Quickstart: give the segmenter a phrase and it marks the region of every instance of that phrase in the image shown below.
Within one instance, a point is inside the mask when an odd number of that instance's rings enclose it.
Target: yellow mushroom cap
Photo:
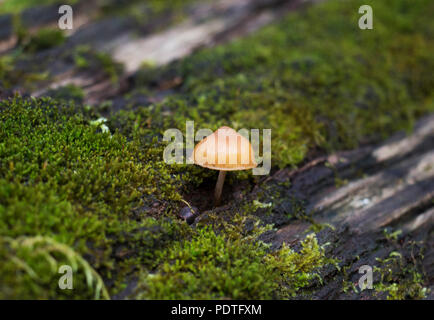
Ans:
[[[231,128],[225,126],[220,128],[210,135],[205,138],[196,145],[193,153],[194,163],[203,167],[216,170],[228,171],[245,170],[257,167],[257,163],[255,162],[253,149],[248,139],[244,137]]]

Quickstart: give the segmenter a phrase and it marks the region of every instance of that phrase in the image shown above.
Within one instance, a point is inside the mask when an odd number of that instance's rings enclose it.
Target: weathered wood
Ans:
[[[423,242],[424,258],[418,257],[416,262],[424,269],[428,282],[432,283],[434,274],[434,116],[428,116],[417,124],[413,134],[398,133],[381,145],[374,147],[365,147],[349,152],[342,152],[315,160],[298,170],[280,170],[267,180],[266,185],[291,180],[291,185],[282,195],[284,201],[273,210],[272,216],[259,215],[264,221],[276,223],[279,229],[265,240],[272,242],[274,249],[279,247],[284,243],[296,243],[303,238],[311,225],[310,221],[300,220],[291,220],[285,216],[290,213],[292,207],[288,203],[301,199],[306,207],[306,212],[316,223],[331,224],[335,230],[327,228],[319,233],[319,237],[323,243],[328,242],[332,243],[329,254],[341,258],[341,265],[349,267],[347,279],[332,270],[325,272],[324,276],[329,282],[316,294],[316,298],[348,298],[357,299],[370,297],[370,293],[342,292],[342,281],[347,280],[353,281],[359,277],[357,270],[363,264],[374,266],[378,265],[377,258],[386,258],[393,251],[402,252],[404,256],[413,254],[407,244],[415,240]],[[387,242],[383,231],[386,227],[402,231],[399,245]],[[336,186],[335,177],[349,181],[344,186]],[[258,187],[253,193],[254,198],[262,187]]]

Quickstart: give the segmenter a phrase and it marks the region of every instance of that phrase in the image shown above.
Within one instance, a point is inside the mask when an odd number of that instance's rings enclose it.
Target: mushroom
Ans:
[[[238,133],[232,128],[224,126],[220,128],[210,135],[205,138],[196,145],[193,152],[194,163],[203,167],[220,171],[215,189],[215,206],[219,204],[225,177],[227,171],[246,170],[257,167],[257,163],[255,162],[253,149],[248,139]]]

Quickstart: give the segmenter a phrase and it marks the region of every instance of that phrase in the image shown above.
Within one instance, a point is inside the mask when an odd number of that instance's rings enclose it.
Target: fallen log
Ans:
[[[388,258],[391,253],[395,251],[402,255],[404,261],[425,275],[427,285],[433,287],[434,270],[434,116],[431,115],[417,123],[412,134],[399,133],[380,145],[364,147],[348,152],[337,153],[314,161],[297,170],[284,169],[275,173],[265,184],[272,185],[290,181],[290,187],[280,191],[280,202],[268,216],[264,213],[259,213],[260,218],[269,223],[275,223],[278,227],[277,232],[267,236],[265,240],[272,243],[273,248],[278,248],[284,243],[297,244],[312,227],[312,223],[333,228],[326,227],[317,235],[323,243],[330,242],[329,254],[339,258],[342,268],[348,268],[346,277],[335,270],[328,270],[324,275],[326,284],[313,296],[320,299],[367,299],[373,296],[373,290],[344,292],[343,282],[357,283],[360,276],[357,271],[361,265],[379,266],[379,262]],[[292,219],[295,203],[302,203],[307,219]],[[396,232],[397,237],[394,242],[387,236],[388,232]],[[252,192],[255,198],[264,187],[260,186]],[[336,184],[337,179],[344,181],[343,185]],[[379,275],[375,278],[379,282]]]

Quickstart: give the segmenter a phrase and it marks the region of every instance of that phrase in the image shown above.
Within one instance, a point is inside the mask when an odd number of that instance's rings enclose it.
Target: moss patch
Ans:
[[[102,72],[106,74],[115,85],[119,81],[119,76],[123,71],[123,66],[112,59],[110,55],[101,52],[97,52],[89,47],[87,46],[79,46],[73,51],[72,57],[76,67],[81,70],[92,72]]]
[[[261,242],[257,242],[255,237],[249,239],[240,235],[233,237],[228,231],[217,235],[210,227],[198,230],[191,240],[177,244],[161,253],[162,261],[157,273],[148,274],[142,280],[142,284],[139,288],[139,298],[157,299],[255,299],[288,298],[296,295],[297,291],[311,283],[314,278],[319,277],[318,271],[327,263],[322,247],[318,245],[317,241],[313,234],[309,235],[302,243],[302,250],[298,253],[285,246],[276,252],[269,253],[267,245]]]
[[[161,151],[156,142],[144,148],[138,141],[127,142],[125,138],[118,134],[102,133],[98,127],[92,126],[86,118],[92,116],[76,108],[65,106],[50,100],[23,100],[18,98],[11,101],[0,102],[0,160],[0,235],[12,238],[20,236],[46,236],[73,248],[78,254],[89,255],[93,266],[106,277],[111,278],[113,270],[120,269],[117,265],[129,264],[124,260],[116,261],[116,251],[125,246],[132,251],[131,261],[152,261],[152,254],[145,248],[154,249],[175,238],[179,224],[163,220],[156,220],[169,212],[171,206],[168,201],[181,199],[175,187],[176,179],[172,177],[171,168],[155,158]],[[162,205],[152,213],[148,212],[156,200]],[[142,254],[137,255],[137,247]]]
[[[58,299],[62,298],[69,299],[76,297],[78,292],[81,297],[89,299],[110,298],[102,280],[92,267],[79,255],[69,247],[61,243],[55,241],[47,237],[36,236],[32,237],[23,236],[15,239],[1,236],[0,239],[0,256],[2,260],[0,294],[1,299],[19,298],[24,299],[33,299],[36,297],[40,299]],[[73,273],[73,279],[71,291],[67,289],[63,290],[59,288],[59,271],[62,266],[70,266]]]
[[[61,30],[49,29],[41,29],[34,35],[30,36],[30,38],[24,47],[24,50],[29,53],[34,53],[38,51],[52,48],[61,45],[65,40],[65,36]]]

